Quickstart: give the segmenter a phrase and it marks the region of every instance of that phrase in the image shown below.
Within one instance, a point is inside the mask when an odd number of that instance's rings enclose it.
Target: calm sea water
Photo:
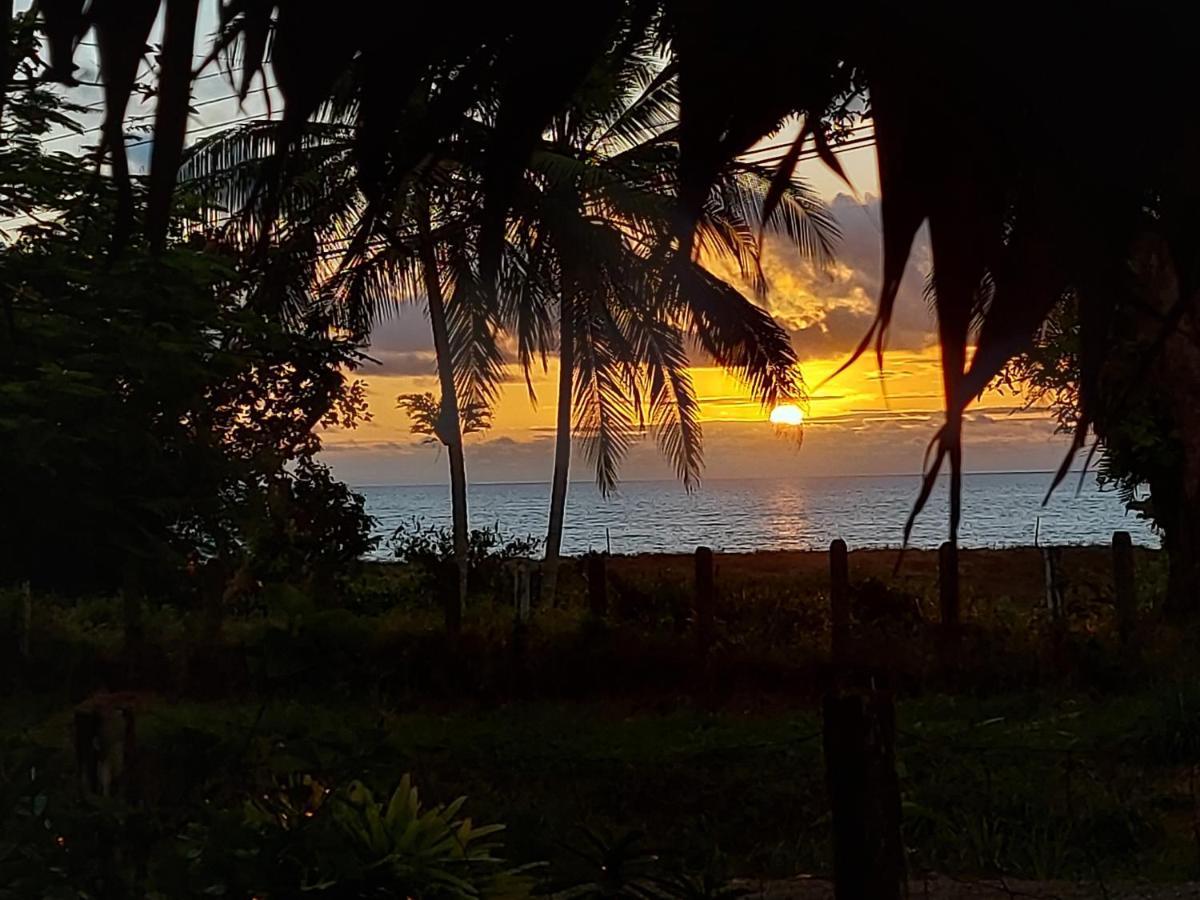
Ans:
[[[901,544],[903,527],[919,488],[918,476],[862,476],[786,480],[710,480],[689,496],[677,482],[630,482],[622,485],[618,494],[604,499],[591,483],[572,483],[569,492],[563,541],[564,552],[572,554],[610,546],[613,553],[689,551],[702,544],[727,552],[766,549],[824,549],[834,537],[843,537],[852,548],[893,547]],[[1130,530],[1135,543],[1157,547],[1158,540],[1146,523],[1126,511],[1115,493],[1100,490],[1090,476],[1076,495],[1077,475],[1057,490],[1046,507],[1041,503],[1052,476],[1042,473],[968,474],[964,479],[964,505],[960,541],[963,547],[995,547],[1031,545],[1038,528],[1041,543],[1062,544],[1108,543],[1114,530]],[[481,484],[471,486],[469,498],[472,527],[498,527],[504,534],[545,536],[548,508],[547,484]],[[442,486],[361,486],[368,512],[377,519],[375,532],[388,537],[398,525],[418,519],[429,524],[449,525],[449,489]],[[912,545],[933,548],[946,538],[947,504],[944,483],[932,498],[913,529]]]

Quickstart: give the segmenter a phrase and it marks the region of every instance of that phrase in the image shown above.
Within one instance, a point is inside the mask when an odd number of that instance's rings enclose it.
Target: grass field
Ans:
[[[686,620],[693,570],[690,556],[611,558],[611,621],[598,623],[586,613],[582,577],[573,565],[565,575],[563,608],[536,610],[521,655],[514,649],[511,606],[494,597],[475,601],[458,644],[446,644],[435,605],[406,595],[411,573],[378,565],[367,572],[344,605],[296,598],[230,618],[216,646],[199,641],[195,618],[176,608],[149,609],[145,618],[147,649],[134,667],[123,650],[117,602],[42,598],[35,610],[29,661],[7,673],[15,689],[3,703],[3,735],[9,749],[37,748],[49,769],[70,784],[71,708],[96,688],[133,689],[137,696],[138,761],[148,803],[183,816],[197,798],[232,800],[273,780],[304,771],[333,784],[357,777],[382,787],[411,771],[428,797],[445,800],[467,793],[473,815],[509,824],[507,847],[514,860],[551,860],[555,870],[583,866],[566,847],[585,841],[581,827],[614,837],[641,831],[643,845],[694,870],[758,880],[828,871],[831,848],[818,707],[828,661],[827,560],[823,554],[766,553],[718,557],[718,642],[708,666],[700,665]],[[1033,550],[963,552],[964,630],[948,660],[933,627],[908,613],[914,606],[931,619],[936,605],[936,555],[913,552],[893,580],[894,552],[852,553],[856,597],[874,610],[860,628],[875,665],[897,691],[897,751],[910,870],[971,877],[1000,873],[1016,878],[1180,881],[1197,875],[1197,765],[1200,761],[1200,686],[1195,685],[1195,635],[1158,624],[1152,608],[1161,578],[1156,554],[1140,551],[1137,566],[1145,620],[1132,649],[1120,647],[1114,633],[1108,548],[1065,550],[1066,620],[1059,628],[1045,620],[1040,556]]]

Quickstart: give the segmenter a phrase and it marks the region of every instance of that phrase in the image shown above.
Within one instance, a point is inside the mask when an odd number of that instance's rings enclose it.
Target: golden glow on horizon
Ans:
[[[893,351],[886,356],[884,376],[877,372],[875,358],[865,356],[818,391],[817,386],[846,360],[844,355],[804,360],[800,367],[810,391],[807,411],[801,410],[805,426],[822,427],[856,415],[882,411],[941,417],[943,405],[939,350],[934,346],[918,351]],[[468,444],[503,437],[522,442],[551,436],[554,432],[557,361],[551,358],[548,372],[536,372],[533,381],[540,403],[531,406],[523,378],[512,368],[495,406],[492,430],[468,438]],[[395,407],[397,394],[438,390],[436,376],[373,375],[369,367],[360,371],[367,384],[367,396],[373,419],[353,431],[330,429],[321,436],[327,445],[390,442],[410,444],[421,440],[410,433],[407,415]],[[706,423],[766,423],[769,414],[736,377],[714,366],[700,366],[689,369],[699,402],[701,420]],[[971,409],[1010,408],[1025,403],[1022,395],[988,393]]]
[[[777,405],[771,412],[768,420],[777,427],[797,427],[802,425],[804,421],[804,414],[802,409],[794,404]]]

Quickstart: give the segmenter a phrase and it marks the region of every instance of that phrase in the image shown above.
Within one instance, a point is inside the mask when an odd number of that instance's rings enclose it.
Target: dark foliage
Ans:
[[[244,591],[268,579],[326,584],[370,547],[362,502],[315,460],[322,424],[353,425],[365,412],[361,385],[347,377],[360,361],[357,346],[315,321],[285,323],[245,303],[249,287],[238,255],[197,237],[152,256],[133,246],[117,259],[108,255],[114,223],[121,215],[126,187],[97,176],[82,159],[46,153],[38,141],[51,128],[72,125],[73,108],[34,83],[8,95],[0,130],[0,211],[18,218],[0,252],[0,446],[0,465],[4,467],[1,579],[74,590],[125,588],[137,593],[153,587],[220,595],[235,579]]]
[[[1190,372],[1189,358],[1196,353],[1195,339],[1184,334],[1171,335],[1158,350],[1154,345],[1161,332],[1161,311],[1128,298],[1113,314],[1113,329],[1101,368],[1095,373],[1091,395],[1084,394],[1082,356],[1085,337],[1078,298],[1071,294],[1055,308],[1028,348],[1015,356],[998,379],[999,386],[1022,388],[1030,403],[1050,405],[1062,431],[1074,434],[1089,421],[1098,441],[1089,457],[1098,452],[1097,476],[1101,484],[1116,490],[1129,509],[1150,520],[1162,535],[1170,566],[1167,606],[1174,612],[1196,608],[1198,530],[1195,507],[1189,502],[1191,471],[1188,449],[1196,381],[1178,376]],[[1172,362],[1177,378],[1172,381]]]
[[[481,270],[486,284],[497,275],[502,237],[528,154],[603,52],[653,34],[678,68],[680,83],[677,245],[685,254],[693,248],[692,230],[710,188],[739,154],[779,129],[789,116],[801,115],[821,158],[834,165],[832,146],[851,119],[852,98],[867,89],[883,194],[884,273],[878,321],[858,351],[883,340],[914,234],[927,221],[932,238],[946,408],[919,508],[944,463],[952,470],[951,537],[957,531],[962,411],[1032,335],[1064,293],[1074,290],[1081,303],[1082,429],[1092,420],[1091,402],[1123,282],[1150,283],[1142,260],[1148,241],[1171,281],[1163,334],[1196,315],[1197,273],[1192,263],[1200,233],[1200,187],[1191,173],[1200,143],[1200,118],[1192,114],[1189,29],[1162,27],[1177,16],[1168,4],[1098,10],[1083,21],[1069,5],[1009,8],[871,4],[854,17],[826,6],[776,7],[760,15],[736,14],[724,4],[639,0],[594,4],[567,24],[544,2],[482,15],[450,2],[412,12],[359,0],[326,11],[297,0],[243,2],[222,3],[224,27],[218,47],[242,47],[243,83],[263,66],[272,27],[272,64],[286,102],[285,144],[290,144],[352,63],[366,69],[370,86],[357,107],[357,146],[366,197],[375,203],[380,173],[409,174],[483,101],[494,107],[497,126],[487,145],[482,198]],[[172,112],[190,71],[175,62],[184,51],[168,47],[159,93],[172,101],[160,116],[151,209],[160,210],[170,189],[169,167],[186,122]],[[78,30],[78,2],[46,7],[47,32],[60,52]],[[1187,427],[1188,468],[1200,470],[1200,427]],[[196,0],[171,0],[168,19],[185,21]],[[396,66],[393,41],[398,34],[420,34]],[[787,179],[799,154],[796,144],[781,158],[779,178]],[[1200,477],[1189,477],[1187,502],[1200,504]],[[970,364],[966,352],[973,319],[981,322]],[[71,68],[59,52],[53,71],[66,81]],[[104,65],[105,81],[118,79],[119,67]],[[1171,122],[1171,135],[1141,123]],[[1113,145],[1130,164],[1113,165]],[[820,36],[797,49],[797,35]],[[756,91],[743,90],[752,72]]]
[[[414,521],[397,527],[390,541],[391,549],[398,562],[406,564],[415,575],[420,586],[418,593],[432,599],[444,595],[455,579],[453,539],[448,530]],[[537,553],[540,543],[535,537],[512,537],[503,535],[498,527],[471,530],[468,541],[469,589],[474,596],[491,598],[511,596],[512,580],[505,566],[512,561],[531,558]]]
[[[0,365],[5,387],[0,403],[7,507],[23,513],[3,519],[4,578],[79,589],[115,586],[127,578],[161,578],[182,571],[185,561],[212,560],[232,569],[248,561],[255,577],[306,577],[311,567],[352,561],[368,547],[361,499],[349,494],[313,457],[320,444],[313,430],[324,422],[352,422],[363,412],[360,390],[343,375],[357,360],[354,346],[320,333],[290,333],[241,305],[236,272],[218,254],[181,248],[153,258],[130,254],[111,267],[100,265],[94,251],[98,228],[39,232],[0,253],[0,273],[14,294],[4,336],[8,349]]]

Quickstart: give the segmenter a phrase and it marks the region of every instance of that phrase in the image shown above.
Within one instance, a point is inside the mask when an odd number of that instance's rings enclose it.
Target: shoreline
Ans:
[[[998,546],[958,546],[960,556],[1003,554],[1018,555],[1037,553],[1044,549],[1091,552],[1111,552],[1111,544],[1098,542],[1086,543],[1025,544]],[[726,559],[766,559],[771,557],[828,558],[829,549],[797,548],[765,548],[757,550],[726,550],[715,547],[709,547],[715,557]],[[936,560],[939,548],[910,546],[904,549],[899,545],[868,545],[859,547],[849,546],[847,551],[851,557],[898,556],[915,559],[927,556]],[[671,560],[692,559],[696,549],[666,551],[604,552],[611,561],[654,559]],[[1136,553],[1157,556],[1163,552],[1161,546],[1138,544],[1135,540],[1134,547]],[[363,562],[384,565],[406,565],[389,556],[361,558]],[[560,558],[564,561],[580,562],[596,550],[581,552],[562,553]],[[534,562],[539,562],[543,556],[539,553],[528,558]]]

